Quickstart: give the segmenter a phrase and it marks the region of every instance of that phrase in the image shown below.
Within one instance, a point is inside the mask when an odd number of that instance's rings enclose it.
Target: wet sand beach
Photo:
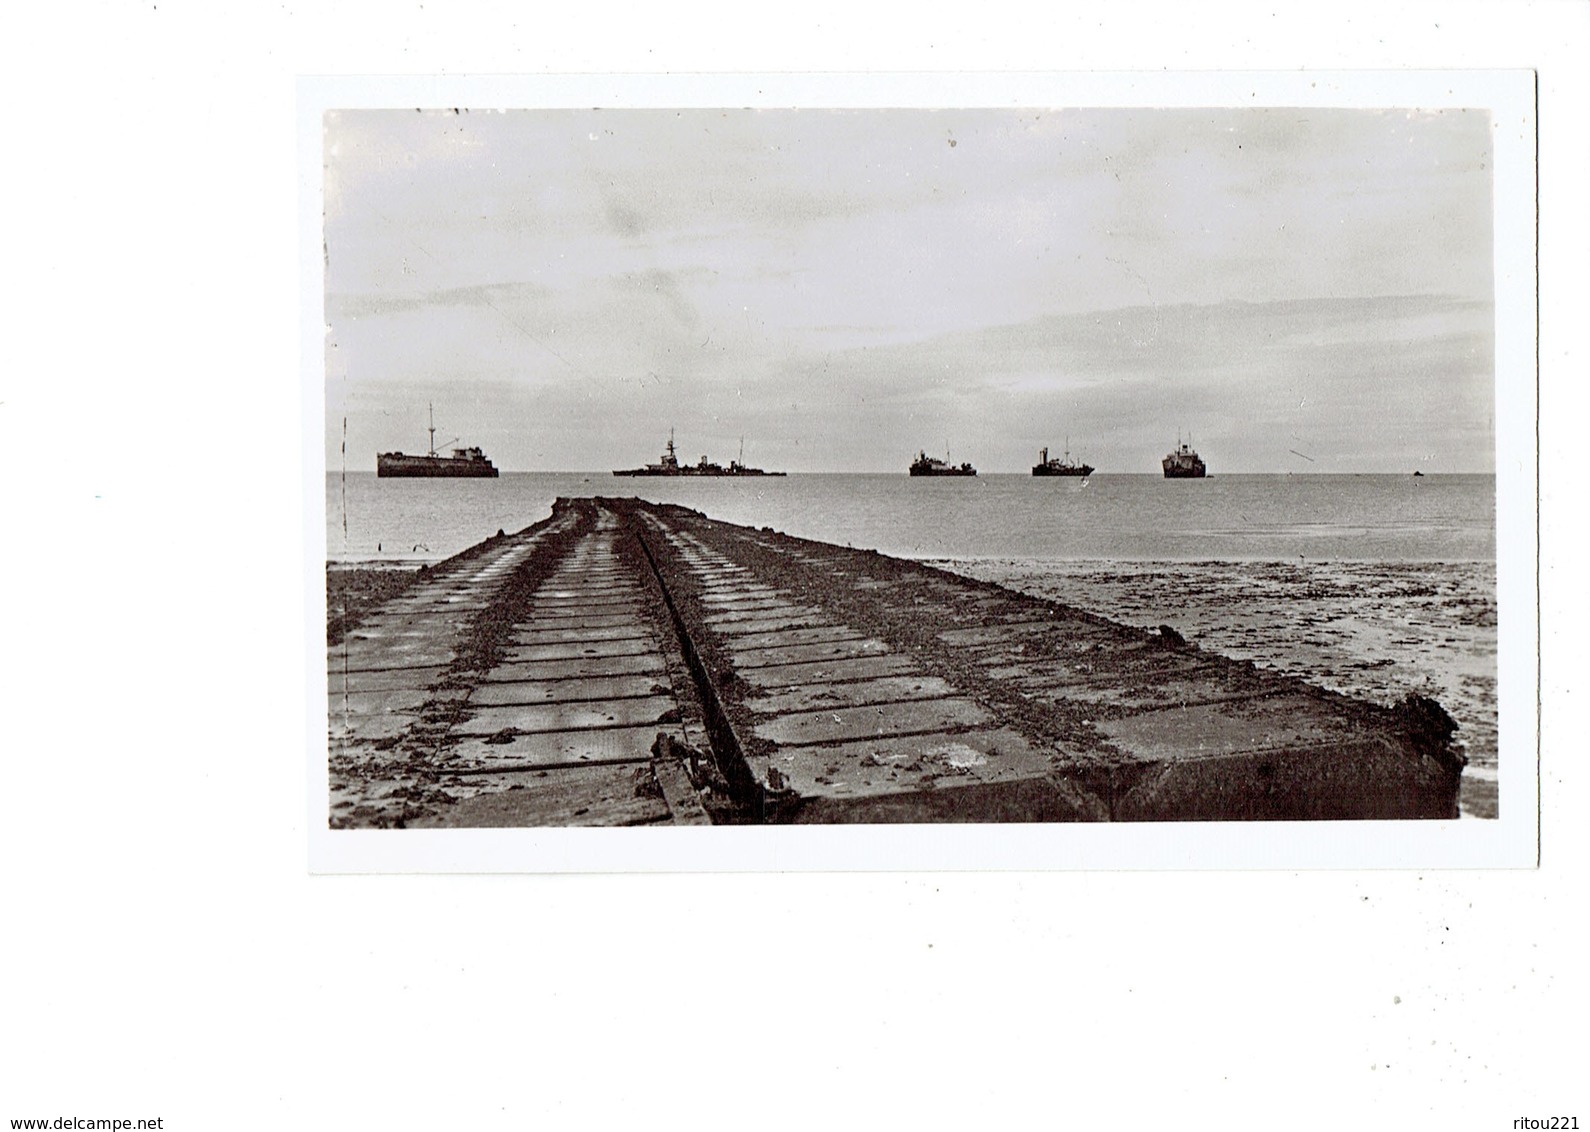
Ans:
[[[1171,625],[1192,643],[1275,670],[1295,674],[1332,690],[1389,705],[1411,691],[1437,699],[1460,726],[1457,737],[1470,761],[1463,778],[1462,811],[1468,817],[1497,817],[1497,615],[1494,566],[1486,563],[1288,562],[1099,562],[1002,558],[929,560],[933,565],[1140,626]]]

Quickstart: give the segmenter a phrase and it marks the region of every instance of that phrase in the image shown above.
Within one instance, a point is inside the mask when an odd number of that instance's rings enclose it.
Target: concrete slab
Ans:
[[[609,728],[617,726],[660,725],[665,715],[679,716],[676,701],[670,695],[586,702],[470,707],[467,718],[453,725],[453,733],[459,735],[493,735],[510,728],[523,732],[545,732]]]
[[[743,601],[756,600],[784,596],[773,586],[750,584],[739,584],[731,587],[708,588],[699,596],[703,603],[709,605],[728,605]]]
[[[721,631],[724,627],[746,622],[753,622],[768,619],[790,619],[798,622],[804,618],[820,618],[828,621],[828,616],[814,606],[784,602],[750,610],[707,613],[702,619],[705,624]]]
[[[942,632],[937,635],[939,640],[951,645],[997,644],[1002,645],[1019,638],[1059,633],[1073,636],[1076,630],[1075,626],[1052,619],[1003,622],[995,625],[984,625]]]
[[[535,605],[561,605],[579,608],[629,604],[635,600],[634,592],[628,589],[595,593],[576,587],[548,587],[536,592],[533,599]]]
[[[740,638],[749,635],[788,629],[821,627],[829,622],[819,614],[794,612],[743,620],[727,621],[717,618],[707,619],[707,623],[718,633],[726,637]]]
[[[328,672],[328,693],[333,695],[342,693],[373,692],[403,689],[426,689],[440,680],[445,669],[437,666],[415,668],[381,670],[369,672],[335,670]]]
[[[765,614],[770,611],[783,610],[789,607],[787,599],[775,596],[761,598],[725,599],[704,603],[704,607],[709,615],[739,612],[759,612]]]
[[[941,731],[986,723],[991,720],[990,713],[974,702],[960,698],[863,705],[788,714],[757,723],[752,730],[756,736],[783,746],[804,745]]]
[[[1105,821],[1111,814],[1105,801],[1081,783],[1051,774],[1052,754],[1032,747],[1021,735],[1005,727],[955,735],[889,739],[833,746],[780,749],[758,764],[761,776],[776,769],[778,782],[800,798],[777,819],[802,824],[824,823]]]
[[[561,619],[603,617],[624,617],[633,621],[641,616],[642,604],[638,602],[628,602],[620,604],[605,604],[593,606],[578,604],[532,604],[527,610],[524,624]]]
[[[841,681],[871,679],[885,676],[911,674],[916,671],[909,659],[895,654],[850,659],[786,664],[736,671],[737,678],[749,687],[762,690],[776,690],[813,683],[832,683]]]
[[[652,760],[651,750],[660,732],[682,740],[681,728],[675,726],[643,726],[580,731],[546,732],[519,735],[504,743],[488,743],[477,737],[462,738],[447,751],[453,757],[443,764],[447,770],[517,766],[545,767],[569,764],[601,764],[645,762]]]
[[[394,711],[371,715],[344,714],[333,707],[328,714],[328,735],[334,743],[343,743],[352,748],[392,742],[401,737],[420,721],[418,710]]]
[[[827,625],[730,635],[730,644],[736,650],[743,650],[763,648],[778,648],[801,644],[828,643],[863,639],[868,635],[848,626],[840,625]]]
[[[428,644],[411,644],[404,648],[334,647],[328,655],[328,671],[368,672],[429,667],[442,667],[450,664],[456,655],[450,643],[433,642]]]
[[[666,670],[662,657],[654,652],[649,654],[531,662],[509,662],[501,664],[486,674],[483,679],[489,682],[505,682],[571,679],[662,673]]]
[[[654,638],[632,638],[616,640],[579,641],[537,645],[510,645],[503,651],[503,663],[518,663],[559,660],[571,660],[638,655],[656,652],[657,646]]]
[[[373,677],[385,673],[399,674],[413,672],[441,670],[445,665],[439,664],[409,664],[393,663],[384,665],[380,663],[384,658],[371,656],[366,654],[352,655],[341,653],[334,649],[328,652],[327,679],[336,680],[344,675]]]
[[[639,600],[640,594],[633,585],[623,587],[608,587],[588,589],[578,588],[572,591],[561,587],[555,590],[543,589],[534,595],[533,602],[537,605],[568,605],[577,604],[583,607],[629,604]]]
[[[669,694],[669,688],[654,675],[644,675],[550,681],[497,682],[480,684],[469,698],[470,705],[480,707],[525,704],[559,703],[643,697]]]
[[[1038,749],[1012,729],[995,727],[948,735],[931,734],[871,739],[818,747],[781,748],[767,757],[767,765],[778,769],[787,783],[805,795],[864,790],[877,792],[908,785],[914,788],[920,779],[963,779],[987,782],[1049,775],[1057,762],[1052,753]]]
[[[616,625],[595,627],[543,628],[536,621],[527,623],[515,632],[514,642],[521,645],[542,645],[637,639],[652,641],[654,637],[648,625],[632,618],[626,623]]]
[[[1216,683],[1243,681],[1252,684],[1253,669],[1201,653],[1172,652],[1152,647],[1117,650],[1096,650],[1065,657],[1002,658],[987,669],[990,676],[1036,691],[1049,690],[1061,696],[1110,682],[1189,680]],[[1274,678],[1265,682],[1276,691]]]
[[[1137,675],[1126,674],[1119,680],[1106,679],[1056,686],[1049,682],[1033,682],[1031,697],[1038,702],[1084,704],[1115,713],[1130,713],[1235,702],[1278,694],[1275,687],[1256,680],[1245,685],[1201,673],[1183,677],[1172,675],[1161,678],[1146,673]]]
[[[434,630],[436,618],[433,614],[410,614],[400,615],[367,614],[355,627],[345,634],[344,640],[381,641],[410,638],[424,637]]]
[[[851,759],[876,767],[915,771],[942,778],[968,776],[984,781],[1050,773],[1059,761],[1056,751],[1040,748],[1012,728],[997,726],[948,734],[930,734],[882,737],[818,747],[781,749],[777,755],[788,755],[795,759],[806,758],[825,765]]]
[[[629,626],[636,623],[637,615],[634,611],[622,611],[615,613],[560,613],[556,615],[535,614],[532,610],[532,619],[523,623],[524,626],[538,630],[597,628],[608,628],[616,626]]]
[[[503,790],[478,795],[449,806],[430,818],[412,823],[415,828],[511,828],[584,826],[603,827],[669,824],[672,815],[664,797],[646,792],[644,774],[637,780],[636,767],[594,767],[536,772],[513,776]]]
[[[359,717],[396,713],[416,713],[431,699],[431,692],[423,689],[393,689],[377,691],[334,693],[328,698],[328,711],[331,718],[349,723]]]
[[[444,613],[449,614],[472,614],[488,608],[488,603],[484,601],[469,601],[426,597],[414,601],[402,603],[390,602],[381,608],[388,612],[399,616],[406,616],[414,614],[431,615]]]
[[[1323,712],[1319,700],[1305,695],[1282,695],[1271,698],[1146,712],[1095,724],[1098,730],[1124,751],[1144,760],[1167,760],[1300,747],[1341,745],[1369,737],[1369,732],[1340,714]]]
[[[837,642],[790,646],[777,648],[743,649],[731,643],[727,649],[734,662],[736,670],[743,673],[758,667],[793,664],[816,661],[831,661],[886,654],[890,652],[889,646],[872,637]]]
[[[954,689],[945,679],[929,676],[900,676],[854,682],[829,684],[815,683],[802,686],[790,691],[747,699],[744,703],[746,710],[758,715],[773,715],[832,707],[924,699],[942,698],[954,694]]]

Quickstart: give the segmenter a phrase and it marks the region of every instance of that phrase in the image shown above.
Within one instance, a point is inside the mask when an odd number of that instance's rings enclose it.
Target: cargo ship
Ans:
[[[758,477],[781,477],[787,474],[781,471],[767,471],[746,466],[743,462],[743,440],[740,460],[732,460],[727,467],[708,460],[704,454],[695,465],[681,464],[678,459],[672,429],[660,462],[631,469],[614,469],[612,474],[619,477],[684,476],[725,477],[753,476]]]
[[[1064,458],[1058,459],[1051,459],[1048,454],[1049,450],[1045,447],[1040,450],[1040,462],[1032,467],[1032,475],[1036,477],[1064,476],[1069,477],[1086,477],[1096,469],[1085,463],[1075,463],[1070,460],[1068,446]]]
[[[1206,465],[1188,442],[1178,441],[1177,447],[1162,460],[1164,478],[1204,478],[1206,474]]]
[[[925,451],[920,451],[917,457],[910,466],[909,471],[910,476],[977,476],[976,469],[967,461],[957,466],[949,464],[946,460],[941,460],[926,455]]]
[[[459,477],[482,478],[497,478],[500,473],[479,447],[453,448],[448,456],[439,455],[435,448],[433,412],[430,419],[428,451],[425,455],[408,455],[401,452],[379,453],[377,457],[377,477],[450,478]]]

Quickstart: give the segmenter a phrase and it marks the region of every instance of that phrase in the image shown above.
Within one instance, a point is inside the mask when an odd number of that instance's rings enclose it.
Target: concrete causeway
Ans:
[[[349,825],[446,825],[705,824],[709,818],[679,758],[655,753],[703,741],[692,694],[677,696],[672,682],[684,669],[670,662],[660,602],[646,590],[647,575],[617,553],[618,520],[612,511],[563,508],[552,520],[514,536],[491,540],[465,560],[445,563],[404,596],[390,601],[331,650],[332,821]],[[366,693],[373,680],[382,691]]]
[[[1198,649],[1169,628],[1143,630],[906,561],[714,521],[694,511],[630,500],[558,500],[551,518],[515,535],[491,539],[441,566],[358,622],[330,652],[331,823],[335,826],[502,826],[866,822],[1456,818],[1461,758],[1450,748],[1452,722],[1434,702],[1412,698],[1393,708],[1356,701]]]

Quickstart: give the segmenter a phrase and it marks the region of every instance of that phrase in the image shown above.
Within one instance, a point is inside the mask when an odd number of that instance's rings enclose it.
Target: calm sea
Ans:
[[[693,507],[713,518],[906,557],[1167,561],[1235,561],[1492,562],[1495,557],[1495,477],[1487,475],[1225,475],[1179,482],[1152,475],[1101,474],[1082,480],[992,474],[969,478],[912,478],[902,474],[794,474],[782,479],[629,479],[591,473],[518,473],[491,480],[380,479],[371,471],[327,476],[327,555],[331,561],[437,561],[502,529],[511,532],[545,518],[557,496],[630,496]]]

